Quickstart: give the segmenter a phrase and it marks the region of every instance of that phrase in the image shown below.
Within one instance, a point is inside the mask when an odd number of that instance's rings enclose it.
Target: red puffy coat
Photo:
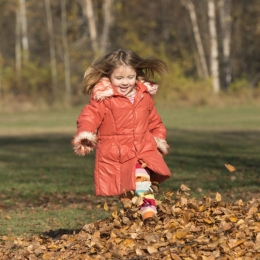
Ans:
[[[161,154],[167,154],[168,146],[165,140],[166,134],[166,130],[154,106],[154,101],[147,88],[144,84],[138,81],[136,82],[137,91],[133,105],[126,96],[118,93],[112,85],[108,78],[102,78],[93,89],[89,104],[84,107],[78,118],[77,125],[78,130],[72,142],[76,154],[81,155],[87,154],[96,147],[96,153],[94,174],[96,195],[107,196],[118,195],[131,190],[135,190],[135,168],[136,162],[146,163],[147,167],[152,171],[151,180],[161,182],[170,177],[170,172]]]

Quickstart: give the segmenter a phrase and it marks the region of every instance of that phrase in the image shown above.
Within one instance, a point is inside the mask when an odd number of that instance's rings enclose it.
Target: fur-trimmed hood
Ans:
[[[92,96],[95,100],[100,101],[115,95],[120,95],[113,86],[109,78],[105,77],[102,77],[94,87],[92,91]],[[148,92],[152,95],[156,94],[158,87],[158,86],[156,83],[144,81],[142,80],[137,80],[136,83],[137,87],[143,92]]]

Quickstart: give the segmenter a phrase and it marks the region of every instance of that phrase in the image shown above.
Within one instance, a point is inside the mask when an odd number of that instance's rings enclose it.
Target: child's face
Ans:
[[[110,80],[113,85],[120,94],[125,95],[129,94],[133,89],[135,86],[136,78],[136,74],[135,70],[131,67],[126,65],[121,65],[120,67],[116,68],[113,72],[110,77]]]

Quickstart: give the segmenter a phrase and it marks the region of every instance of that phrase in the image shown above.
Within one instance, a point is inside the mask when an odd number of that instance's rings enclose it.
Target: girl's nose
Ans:
[[[122,82],[123,85],[128,85],[128,79],[126,78],[127,79],[123,79]]]

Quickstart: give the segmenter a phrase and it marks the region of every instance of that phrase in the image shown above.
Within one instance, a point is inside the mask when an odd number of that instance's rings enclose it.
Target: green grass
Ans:
[[[76,128],[75,123],[81,108],[75,108],[70,110],[41,112],[0,114],[0,235],[31,235],[46,232],[50,230],[64,229],[72,231],[80,228],[85,224],[109,215],[102,209],[105,199],[94,198],[93,177],[94,154],[84,157],[74,155],[70,143]],[[182,183],[186,185],[191,189],[191,196],[201,198],[206,195],[214,196],[216,192],[221,193],[224,200],[232,201],[240,198],[246,200],[258,196],[260,183],[260,108],[254,107],[208,108],[190,108],[158,109],[168,130],[168,141],[171,147],[170,154],[165,159],[172,172],[172,177],[161,185],[161,191],[169,190],[176,191]],[[234,165],[237,169],[235,173],[231,173],[224,167],[225,162]]]

